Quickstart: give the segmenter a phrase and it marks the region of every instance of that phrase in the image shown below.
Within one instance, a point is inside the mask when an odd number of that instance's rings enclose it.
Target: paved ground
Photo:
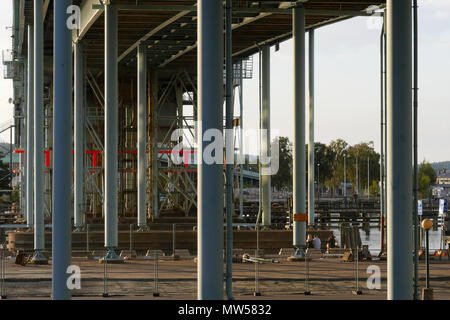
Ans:
[[[309,283],[305,282],[306,270],[305,262],[287,262],[285,257],[272,256],[279,259],[279,263],[267,262],[259,265],[259,283],[255,282],[255,263],[233,263],[233,293],[236,299],[266,299],[277,300],[339,299],[343,300],[362,299],[386,299],[386,261],[367,261],[359,263],[359,287],[363,294],[359,296],[351,294],[356,288],[356,264],[343,262],[337,258],[313,259],[309,264]],[[74,299],[102,299],[101,295],[105,290],[111,297],[106,299],[154,299],[152,295],[155,290],[155,263],[153,259],[142,259],[128,260],[121,264],[107,264],[107,281],[105,286],[104,276],[105,270],[104,265],[91,258],[73,258],[72,263],[81,268],[81,289],[73,291]],[[11,299],[44,299],[49,298],[51,290],[51,264],[42,266],[32,265],[20,266],[11,261],[5,261],[6,279],[4,285],[5,294]],[[180,261],[173,261],[168,257],[162,257],[158,264],[158,291],[161,295],[160,299],[196,299],[197,269],[193,257],[184,256]],[[435,299],[450,299],[450,261],[431,261],[431,285],[434,289]],[[367,271],[369,266],[379,267],[381,274],[381,289],[368,290],[367,280],[370,275]],[[420,270],[420,286],[424,287],[425,265],[421,261]],[[258,285],[261,297],[253,297],[256,285]],[[304,296],[307,284],[312,295]]]

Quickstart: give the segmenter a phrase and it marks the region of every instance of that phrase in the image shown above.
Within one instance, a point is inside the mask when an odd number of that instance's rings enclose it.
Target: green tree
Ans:
[[[292,189],[292,145],[288,137],[278,137],[279,141],[279,168],[277,173],[271,177],[271,182],[272,186],[278,190],[287,189]]]
[[[374,149],[374,145],[372,141],[367,143],[363,142],[355,145],[348,148],[347,167],[347,180],[352,182],[355,189],[358,184],[359,188],[359,191],[363,190],[367,190],[368,179],[373,180],[379,181],[380,169],[380,156]],[[358,175],[356,175],[356,167],[358,167]],[[369,167],[369,174],[368,171],[368,165]]]
[[[370,194],[373,195],[378,196],[380,191],[380,187],[378,182],[376,180],[372,180],[372,184],[370,186]]]
[[[319,183],[320,187],[325,185],[330,186],[330,181],[333,174],[333,166],[332,166],[334,158],[335,158],[334,151],[324,144],[319,142],[315,142],[314,149],[314,158],[315,166],[314,171],[315,181]],[[305,148],[306,156],[306,170],[308,171],[309,168],[308,163],[309,159],[308,154],[309,146],[307,143]],[[306,176],[306,184],[308,180]]]
[[[341,139],[336,139],[338,140],[331,141],[328,148],[333,153],[334,157],[332,164],[333,170],[332,175],[330,180],[330,184],[334,187],[339,187],[344,180],[344,157],[347,156],[349,147],[348,143]],[[347,177],[348,175],[348,165],[347,167]]]
[[[423,198],[427,198],[431,197],[432,192],[431,191],[431,185],[435,183],[437,178],[436,172],[433,168],[430,163],[429,163],[424,160],[419,166],[418,173],[418,189],[419,197]]]

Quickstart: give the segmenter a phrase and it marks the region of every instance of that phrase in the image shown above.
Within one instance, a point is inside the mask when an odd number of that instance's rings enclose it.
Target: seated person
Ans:
[[[308,249],[309,248],[314,248],[313,239],[311,235],[308,235],[306,243]]]
[[[317,234],[315,235],[314,236],[313,243],[313,247],[316,249],[321,249],[321,241]]]

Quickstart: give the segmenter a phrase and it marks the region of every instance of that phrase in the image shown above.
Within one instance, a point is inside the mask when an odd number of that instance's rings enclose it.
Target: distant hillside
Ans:
[[[431,163],[431,165],[435,170],[438,169],[446,169],[450,170],[450,161],[445,161],[443,162],[439,162]]]

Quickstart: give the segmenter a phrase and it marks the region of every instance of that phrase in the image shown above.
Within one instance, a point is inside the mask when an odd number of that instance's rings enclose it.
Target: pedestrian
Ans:
[[[321,241],[317,234],[314,235],[313,243],[313,247],[316,249],[320,249],[321,247]]]

